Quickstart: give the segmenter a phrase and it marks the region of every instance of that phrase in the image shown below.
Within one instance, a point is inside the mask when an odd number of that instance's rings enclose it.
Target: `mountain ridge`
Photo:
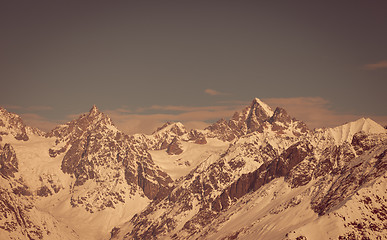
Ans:
[[[284,108],[273,109],[256,97],[251,104],[233,115],[228,121],[222,119],[203,130],[187,130],[182,123],[167,123],[149,135],[141,134],[127,135],[115,127],[112,120],[94,105],[87,113],[44,134],[25,125],[20,117],[0,109],[0,189],[4,194],[0,201],[0,207],[5,214],[0,221],[0,236],[20,238],[26,237],[43,239],[58,238],[63,234],[68,239],[106,239],[157,238],[190,239],[240,238],[248,239],[256,233],[266,236],[282,235],[281,239],[311,238],[310,230],[318,219],[326,219],[328,213],[339,214],[352,222],[339,218],[334,221],[341,226],[339,231],[325,235],[334,238],[356,236],[380,237],[386,232],[382,224],[387,202],[372,195],[369,205],[363,205],[366,195],[360,191],[365,186],[373,193],[387,194],[375,183],[385,184],[387,130],[369,119],[362,119],[334,128],[309,130],[305,123],[289,116]],[[238,216],[235,209],[251,208],[264,214],[251,215],[251,222],[246,225],[235,225],[222,235],[218,234],[223,225],[232,223],[230,216]],[[287,230],[280,230],[274,223],[277,215],[285,218],[300,207],[308,209],[308,221],[295,220],[295,227],[288,226]],[[370,221],[373,225],[353,219],[349,213],[340,206],[359,207],[358,213]],[[271,206],[263,195],[264,191],[276,201]],[[345,205],[349,198],[359,192],[362,196]],[[262,208],[250,204],[257,201],[267,202]],[[263,222],[272,225],[272,229],[261,230]],[[271,192],[271,188],[288,190],[282,193]],[[354,222],[363,226],[363,230],[352,227]],[[346,189],[339,186],[339,182],[345,182]],[[104,219],[110,219],[107,225]],[[30,224],[19,224],[24,221]]]

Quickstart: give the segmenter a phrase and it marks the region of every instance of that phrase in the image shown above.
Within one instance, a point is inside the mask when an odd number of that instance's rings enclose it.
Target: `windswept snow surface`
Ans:
[[[363,131],[366,133],[371,133],[375,134],[382,133],[386,133],[387,131],[386,129],[385,129],[380,125],[372,120],[368,118],[362,118],[357,120],[334,128],[330,128],[329,131],[335,140],[336,145],[340,145],[344,142],[351,142],[352,139],[355,134],[359,132]]]
[[[91,240],[98,240],[109,239],[111,229],[123,223],[129,219],[135,214],[139,212],[149,204],[149,200],[138,194],[134,196],[127,196],[125,203],[121,203],[115,206],[115,208],[106,208],[105,210],[91,213],[82,208],[73,208],[71,205],[68,193],[64,192],[62,194],[56,195],[41,199],[36,206],[42,211],[46,211],[55,217],[55,218],[71,227],[80,237],[80,239]],[[87,189],[88,185],[86,182],[85,189]],[[92,184],[90,180],[88,182]]]
[[[61,165],[62,159],[61,157],[51,158],[48,151],[49,148],[54,145],[55,139],[38,136],[34,135],[30,135],[28,141],[18,141],[12,136],[8,135],[3,138],[3,143],[10,143],[15,150],[19,165],[19,170],[15,175],[22,178],[32,191],[36,190],[49,180],[58,184],[58,187],[63,188],[70,185],[72,180],[69,175],[65,174],[61,171]]]
[[[178,155],[170,155],[164,150],[156,150],[150,151],[153,161],[174,180],[186,175],[192,170],[196,168],[199,164],[205,161],[209,161],[218,159],[220,154],[224,152],[228,147],[230,143],[226,142],[213,138],[207,138],[207,144],[194,144],[196,143],[182,141],[183,153]]]
[[[259,190],[245,196],[239,200],[229,209],[221,213],[213,223],[205,228],[199,234],[192,236],[192,239],[206,239],[210,240],[221,239],[239,239],[250,240],[261,239],[281,239],[285,236],[287,232],[302,226],[318,217],[316,213],[310,208],[310,198],[308,188],[311,184],[295,189],[291,189],[289,185],[285,182],[283,178],[279,178],[266,185]]]

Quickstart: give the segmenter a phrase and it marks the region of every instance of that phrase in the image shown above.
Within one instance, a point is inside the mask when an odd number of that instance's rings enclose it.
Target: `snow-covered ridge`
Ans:
[[[186,131],[185,126],[180,122],[168,122],[163,125],[163,126],[159,128],[151,134],[154,135],[167,133],[171,131],[177,134],[180,133],[185,133]]]
[[[320,225],[321,220],[326,220],[329,212],[342,214],[347,220],[339,236],[346,234],[356,220],[351,211],[365,202],[372,202],[372,208],[356,210],[362,215],[369,214],[368,224],[380,224],[372,219],[380,216],[373,212],[386,210],[386,177],[387,137],[386,130],[370,119],[362,119],[331,129],[308,130],[305,124],[289,116],[284,109],[276,108],[275,112],[267,105],[256,97],[251,104],[232,117],[230,121],[223,120],[206,130],[186,130],[182,123],[166,123],[150,135],[126,135],[115,128],[110,118],[93,106],[89,112],[70,122],[59,126],[49,134],[40,136],[29,133],[28,126],[13,124],[15,129],[24,128],[29,138],[23,141],[16,138],[9,128],[0,129],[0,147],[4,145],[2,154],[0,148],[0,170],[6,166],[12,170],[6,179],[0,174],[0,239],[11,239],[18,236],[15,231],[2,235],[7,222],[14,223],[21,235],[25,229],[7,204],[15,209],[24,208],[25,220],[31,219],[34,224],[28,231],[42,233],[43,239],[53,239],[57,236],[70,239],[107,239],[111,236],[120,239],[135,237],[142,239],[254,239],[258,236],[263,239],[298,239],[311,233],[316,225],[324,232],[330,231],[327,225]],[[343,203],[356,194],[358,188],[364,188],[364,196],[354,198],[344,205],[348,210],[343,213]],[[6,216],[2,218],[1,212],[14,216],[14,220]],[[368,201],[368,190],[376,192]],[[386,235],[384,230],[374,236]],[[307,226],[315,219],[317,224]],[[331,192],[332,186],[340,190]],[[42,215],[42,220],[33,217]],[[0,120],[5,119],[1,111]]]
[[[335,141],[336,145],[342,144],[344,142],[351,142],[354,135],[359,132],[363,131],[365,133],[370,134],[374,134],[387,133],[387,130],[377,123],[369,118],[361,118],[357,120],[352,122],[350,122],[345,124],[337,127],[328,129],[329,133],[331,134]]]

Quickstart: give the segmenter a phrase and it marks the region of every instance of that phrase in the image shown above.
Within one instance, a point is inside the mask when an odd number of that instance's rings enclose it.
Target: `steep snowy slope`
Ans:
[[[386,133],[373,134],[366,122],[360,127],[350,128],[351,140],[346,134],[346,140],[337,142],[337,130],[327,129],[319,129],[310,132],[303,123],[288,116],[285,110],[278,108],[269,116],[267,106],[261,106],[256,98],[252,104],[240,113],[236,113],[230,121],[219,121],[205,130],[207,139],[214,138],[232,142],[226,151],[217,158],[213,158],[203,161],[187,175],[177,180],[170,194],[163,200],[151,203],[142,213],[138,214],[125,224],[117,227],[112,234],[112,239],[255,239],[282,239],[292,237],[291,232],[318,221],[323,221],[329,212],[344,205],[360,189],[377,181],[385,183],[384,176],[386,168],[383,152],[386,148]],[[336,237],[351,234],[347,224],[338,234],[322,235],[318,238],[311,235],[309,239],[324,239],[327,235]],[[386,205],[384,199],[378,206],[377,211],[384,211]],[[327,223],[322,231],[330,231],[331,226]],[[385,189],[376,187],[382,195],[386,195]],[[371,223],[382,229],[382,225],[376,221]],[[383,229],[373,236],[383,236]],[[342,189],[339,184],[344,182],[348,183]],[[293,235],[300,240],[302,235]]]
[[[304,185],[296,187],[290,185],[287,178],[278,178],[241,198],[227,210],[219,213],[213,222],[209,224],[201,231],[189,237],[193,239],[257,239],[257,235],[261,239],[383,239],[387,232],[385,226],[387,201],[386,196],[387,137],[386,135],[382,144],[353,159],[337,172],[332,170],[324,176],[313,179]]]
[[[25,126],[19,116],[2,110],[0,117],[2,120],[2,136],[0,142],[0,239],[78,239],[78,235],[65,224],[57,219],[47,212],[36,207],[36,200],[38,196],[44,194],[48,191],[62,191],[62,186],[58,178],[67,179],[60,171],[60,162],[51,159],[48,155],[48,146],[53,142],[43,137],[41,131]],[[51,178],[51,176],[60,176],[57,178]]]
[[[387,131],[386,129],[372,120],[368,118],[362,118],[355,121],[351,122],[338,127],[333,128],[329,129],[330,134],[333,136],[337,145],[341,144],[346,141],[348,142],[352,141],[352,139],[353,135],[357,133],[362,131],[366,133],[386,133]]]

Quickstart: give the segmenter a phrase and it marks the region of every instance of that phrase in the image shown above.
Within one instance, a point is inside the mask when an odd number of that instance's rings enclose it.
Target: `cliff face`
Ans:
[[[58,127],[48,134],[57,138],[55,147],[50,149],[53,156],[63,153],[63,159],[61,167],[63,172],[74,176],[76,180],[74,186],[80,186],[89,180],[95,180],[102,188],[96,192],[103,195],[109,194],[108,200],[102,205],[98,206],[97,210],[103,208],[111,206],[116,202],[124,200],[125,191],[115,191],[109,186],[113,186],[118,182],[122,184],[126,183],[129,187],[132,194],[136,192],[139,186],[147,198],[153,199],[158,195],[162,195],[168,188],[168,184],[172,182],[171,178],[154,164],[150,155],[147,151],[149,147],[144,143],[138,141],[133,137],[120,132],[113,124],[110,118],[103,114],[94,106],[89,113],[81,116],[77,119],[67,124]],[[83,201],[74,200],[74,206],[84,202],[89,196],[82,196]],[[107,192],[110,188],[113,190]]]

